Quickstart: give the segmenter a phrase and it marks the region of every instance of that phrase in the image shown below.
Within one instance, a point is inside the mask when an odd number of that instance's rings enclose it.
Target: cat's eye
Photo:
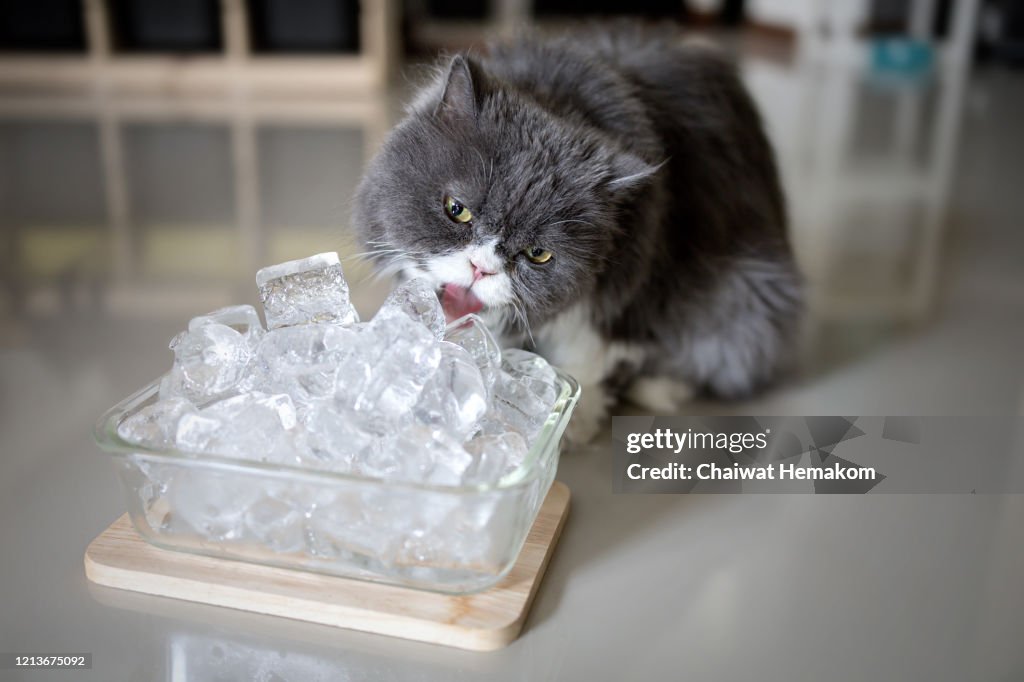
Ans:
[[[468,208],[463,205],[460,201],[450,196],[446,196],[444,202],[445,214],[453,221],[459,223],[466,223],[472,220],[472,214]]]
[[[553,254],[551,251],[538,246],[532,246],[525,249],[523,252],[527,257],[531,261],[538,264],[542,264],[547,262],[552,258]]]

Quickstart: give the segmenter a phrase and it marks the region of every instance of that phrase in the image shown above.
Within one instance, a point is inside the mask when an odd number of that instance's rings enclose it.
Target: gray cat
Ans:
[[[730,62],[710,47],[685,45],[664,31],[620,27],[548,40],[527,37],[491,48],[485,57],[454,56],[419,94],[370,165],[357,193],[353,223],[383,272],[426,278],[436,286],[449,319],[477,311],[506,342],[531,346],[581,381],[584,396],[570,427],[570,436],[584,442],[596,432],[614,401],[622,395],[655,411],[670,412],[697,390],[728,398],[745,396],[774,380],[789,360],[801,311],[801,281],[787,238],[785,208],[773,155],[756,110]]]

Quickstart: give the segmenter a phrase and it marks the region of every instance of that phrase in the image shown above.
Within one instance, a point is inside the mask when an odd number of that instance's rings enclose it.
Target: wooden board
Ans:
[[[567,516],[570,492],[562,482],[554,481],[513,568],[499,584],[483,592],[456,596],[196,555],[156,548],[140,537],[124,514],[90,544],[85,553],[85,571],[89,580],[101,585],[192,601],[473,650],[494,650],[507,645],[518,636]]]

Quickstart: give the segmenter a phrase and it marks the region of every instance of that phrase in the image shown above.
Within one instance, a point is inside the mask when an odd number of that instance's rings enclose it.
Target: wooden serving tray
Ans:
[[[87,579],[100,585],[318,623],[472,650],[495,650],[517,639],[568,514],[570,491],[562,482],[553,482],[514,566],[501,582],[486,591],[465,595],[452,595],[215,558],[157,548],[140,537],[125,514],[90,543],[84,556]]]

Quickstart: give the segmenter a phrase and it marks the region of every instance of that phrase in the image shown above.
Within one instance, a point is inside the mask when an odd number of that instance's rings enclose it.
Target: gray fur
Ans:
[[[680,45],[671,34],[624,27],[545,41],[529,37],[494,47],[484,57],[456,56],[423,91],[369,166],[357,195],[354,223],[365,243],[380,250],[381,265],[400,272],[431,257],[495,238],[531,327],[539,328],[576,303],[587,302],[594,327],[609,343],[622,342],[645,350],[638,373],[670,375],[725,398],[745,395],[774,379],[790,355],[801,310],[801,282],[787,238],[785,210],[774,158],[754,105],[738,79],[734,66],[711,48]],[[459,196],[474,213],[472,228],[453,224],[440,209],[445,194]],[[551,250],[556,256],[543,266],[530,263],[520,252],[534,243]],[[525,332],[521,323],[509,322],[503,333]]]

